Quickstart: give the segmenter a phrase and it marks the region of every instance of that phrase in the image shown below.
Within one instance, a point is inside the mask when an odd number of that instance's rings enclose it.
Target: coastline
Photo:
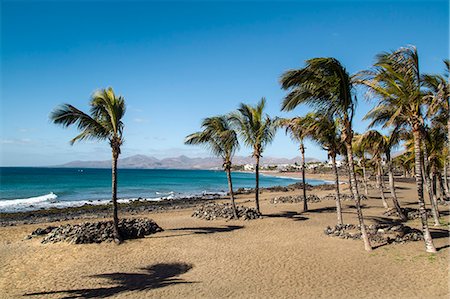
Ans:
[[[119,207],[119,217],[124,218],[144,217],[153,219],[165,231],[140,239],[127,241],[120,246],[110,243],[79,245],[60,243],[42,245],[38,237],[26,241],[26,236],[39,227],[45,227],[56,223],[19,224],[14,226],[0,227],[0,257],[0,287],[4,292],[2,296],[7,298],[39,293],[46,298],[59,298],[76,294],[82,290],[92,297],[107,296],[119,297],[222,298],[274,297],[287,298],[448,298],[449,226],[430,227],[438,253],[431,255],[424,254],[422,241],[404,244],[383,246],[370,253],[365,252],[362,242],[328,237],[323,232],[326,227],[336,222],[333,199],[309,204],[310,212],[302,213],[302,203],[284,204],[271,204],[270,199],[279,196],[299,195],[301,191],[297,189],[286,192],[270,192],[264,189],[260,195],[263,218],[249,221],[239,220],[219,220],[207,221],[191,217],[194,206],[162,210],[126,212]],[[369,199],[362,202],[366,225],[396,218],[382,215],[384,211],[376,189],[370,189]],[[399,182],[398,194],[403,207],[417,207],[414,184]],[[161,288],[141,282],[155,282],[155,275],[166,276],[145,269],[157,269],[175,274],[160,283],[175,281]],[[345,223],[358,223],[352,200],[342,202]],[[237,194],[237,204],[254,207],[254,194]],[[113,279],[113,277],[136,278],[143,287],[135,288]],[[61,220],[57,225],[83,223],[85,219]],[[439,206],[445,221],[449,221],[449,206]],[[323,196],[333,191],[312,189],[307,193]],[[100,221],[111,216],[93,216],[86,221]],[[420,220],[411,220],[406,224],[412,227],[420,227]],[[178,266],[188,270],[180,272],[175,270]],[[343,186],[342,192],[349,194],[347,186]],[[122,291],[114,294],[118,284]],[[216,200],[223,203],[229,199],[225,198]]]

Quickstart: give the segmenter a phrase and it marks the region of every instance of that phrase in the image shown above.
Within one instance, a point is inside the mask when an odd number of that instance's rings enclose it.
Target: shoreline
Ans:
[[[362,242],[326,236],[323,229],[336,224],[335,201],[329,200],[308,203],[309,211],[303,212],[302,203],[270,203],[274,197],[302,195],[300,189],[285,191],[262,190],[260,197],[262,218],[255,220],[233,220],[219,219],[208,221],[192,217],[194,206],[146,211],[119,209],[119,219],[150,218],[165,230],[141,239],[129,240],[118,246],[113,243],[87,244],[80,245],[64,243],[41,244],[42,237],[27,238],[35,229],[50,226],[109,220],[112,216],[109,210],[100,215],[92,214],[87,218],[75,218],[51,223],[19,224],[0,228],[0,267],[6,270],[0,273],[0,289],[4,290],[3,297],[14,298],[36,293],[47,298],[60,298],[84,293],[86,297],[100,297],[113,291],[119,283],[123,292],[114,296],[131,298],[250,298],[431,298],[448,298],[449,226],[449,206],[439,206],[444,224],[438,227],[429,226],[438,253],[425,254],[423,241],[384,245],[367,254]],[[366,225],[399,220],[394,216],[385,216],[378,189],[369,189],[369,196],[362,204]],[[415,184],[398,182],[398,196],[402,207],[417,208]],[[358,224],[353,200],[342,201],[344,223]],[[171,280],[182,282],[160,287],[153,287],[154,276],[165,272],[176,273]],[[254,194],[237,194],[236,203],[240,206],[254,207]],[[308,193],[322,197],[334,191],[308,187]],[[420,228],[420,219],[415,219],[404,223],[412,228]],[[173,270],[178,264],[188,270],[180,273]],[[349,194],[348,186],[344,185],[341,193]],[[228,201],[225,197],[214,202]],[[163,271],[153,274],[154,268]]]
[[[86,203],[80,206],[54,207],[53,208],[10,212],[0,212],[0,227],[5,226],[63,221],[77,219],[89,219],[97,217],[107,218],[111,216],[112,202],[107,203],[95,204]],[[214,193],[201,196],[185,197],[155,201],[143,199],[138,199],[127,202],[118,203],[120,213],[126,213],[133,214],[145,212],[157,212],[180,209],[185,209],[195,207],[209,202],[229,200],[229,196],[221,193]],[[302,182],[298,182],[285,186],[276,186],[260,188],[261,193],[265,192],[270,193],[281,192],[285,193],[294,190],[299,190]],[[235,195],[247,195],[254,194],[254,188],[239,188],[234,190]],[[309,188],[322,188],[323,184],[312,186]]]
[[[38,211],[60,209],[60,210],[86,207],[93,206],[107,206],[111,204],[111,198],[107,197],[104,199],[95,199],[63,200],[59,200],[57,194],[51,192],[48,194],[26,198],[12,199],[6,199],[0,200],[0,221],[3,215],[7,214],[28,213],[34,213]],[[205,191],[193,193],[177,193],[173,191],[169,192],[165,195],[160,195],[156,197],[149,197],[142,194],[137,194],[131,197],[122,198],[118,198],[118,203],[124,206],[131,206],[136,202],[154,202],[178,201],[182,202],[190,199],[197,200],[217,199],[228,195],[224,188],[213,191]],[[282,186],[288,186],[298,182],[299,178],[295,176],[285,175],[280,175],[276,172],[261,172],[261,176],[269,178],[286,179],[290,179],[292,183],[286,182],[265,187],[260,189]],[[235,188],[235,192],[239,189],[253,189],[253,183],[252,186],[243,188]],[[245,173],[249,174],[252,172],[237,171],[234,173]],[[331,182],[320,179],[324,184]],[[171,195],[166,195],[171,193]]]

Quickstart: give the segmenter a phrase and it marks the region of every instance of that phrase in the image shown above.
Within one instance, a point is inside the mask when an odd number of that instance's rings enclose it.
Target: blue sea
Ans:
[[[0,167],[0,212],[10,212],[43,209],[54,207],[78,206],[86,204],[100,204],[109,202],[111,198],[111,169],[73,168],[37,168],[15,167]],[[135,169],[118,169],[118,194],[119,202],[125,202],[139,198],[156,201],[164,199],[173,199],[220,193],[226,193],[228,189],[226,175],[223,171],[203,170],[177,170]],[[254,174],[237,172],[232,174],[234,189],[254,187]],[[297,182],[295,179],[261,175],[260,180],[260,187],[284,186]],[[325,182],[318,180],[306,180],[313,185],[320,184]]]

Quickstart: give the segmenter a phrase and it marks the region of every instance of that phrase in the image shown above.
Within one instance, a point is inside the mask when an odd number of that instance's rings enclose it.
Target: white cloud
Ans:
[[[18,138],[15,138],[11,139],[0,139],[0,144],[28,144],[32,142],[32,140],[28,138],[24,138],[16,139]]]
[[[148,120],[143,118],[134,118],[133,121],[137,123],[144,123],[148,122]]]

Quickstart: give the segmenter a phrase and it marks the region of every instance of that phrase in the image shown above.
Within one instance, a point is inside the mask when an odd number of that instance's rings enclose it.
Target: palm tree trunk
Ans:
[[[235,219],[238,219],[237,210],[236,208],[234,195],[232,181],[231,174],[231,170],[229,166],[227,166],[226,169],[227,177],[228,181],[229,191],[232,207],[233,211],[233,215]]]
[[[415,160],[415,171],[416,185],[418,196],[419,211],[421,220],[423,234],[426,248],[426,252],[432,253],[436,252],[428,225],[427,215],[425,205],[423,193],[423,183],[421,151],[421,138],[420,129],[416,125],[413,129],[414,144]]]
[[[114,239],[116,243],[120,243],[122,242],[122,238],[119,229],[118,209],[117,198],[117,164],[119,153],[118,149],[113,148],[112,151],[112,191],[113,213],[114,235]]]
[[[378,166],[378,169],[379,183],[380,181],[379,186],[380,192],[383,205],[384,208],[387,209],[389,208],[389,206],[386,200],[384,193],[384,183],[382,169],[381,161],[379,161],[377,162]]]
[[[448,187],[447,168],[447,164],[450,160],[450,98],[447,98],[446,103],[447,101],[447,114],[448,112],[447,121],[447,141],[448,151],[446,159],[444,159],[445,175],[445,180],[446,184],[445,186],[448,193]]]
[[[336,201],[336,207],[338,224],[343,225],[343,221],[341,204],[340,197],[339,185],[339,181],[338,170],[336,164],[336,155],[334,154],[331,155],[332,161],[332,166],[334,171],[335,177],[335,181]]]
[[[347,136],[346,143],[348,162],[351,186],[351,188],[356,207],[358,219],[361,231],[362,238],[364,242],[365,250],[367,251],[371,251],[372,247],[369,240],[364,222],[363,214],[361,209],[360,202],[360,198],[356,179],[353,161],[352,142],[352,136]]]
[[[363,180],[365,195],[368,196],[368,189],[367,182],[366,167],[365,162],[363,157],[362,164],[363,176]]]
[[[440,200],[441,196],[440,194],[438,195],[437,177],[437,175],[434,171],[431,178],[433,191],[434,197],[434,201],[436,204],[437,207],[438,199],[439,198]],[[438,208],[437,210],[438,214],[438,218],[440,217]]]
[[[258,154],[256,157],[256,161],[255,174],[256,178],[255,195],[255,200],[256,210],[259,214],[260,213],[259,196],[259,168],[260,158]]]
[[[445,191],[446,197],[449,198],[448,194],[450,194],[449,190],[448,181],[448,164],[447,159],[444,159],[444,167],[443,171],[444,181],[444,186],[443,186]]]
[[[303,143],[300,144],[300,148],[302,159],[302,173],[303,191],[303,212],[306,212],[308,209],[307,201],[306,188],[305,169],[305,152]]]
[[[428,154],[426,146],[425,141],[422,141],[423,153],[423,177],[425,178],[426,188],[429,195],[429,199],[431,204],[431,208],[432,214],[435,224],[433,225],[438,226],[440,225],[438,212],[437,209],[437,204],[435,201],[435,194],[434,196],[430,175],[431,175],[431,171],[428,159]]]
[[[395,186],[394,177],[392,169],[392,162],[390,154],[388,152],[387,157],[387,165],[389,180],[390,191],[391,193],[393,203],[399,216],[403,221],[407,221],[407,217],[406,216],[403,212],[400,206],[396,193]]]
[[[352,190],[352,184],[350,172],[350,168],[349,161],[347,155],[345,155],[344,159],[345,165],[346,171],[347,169],[347,174],[349,186],[349,190]]]
[[[442,177],[440,173],[438,175],[438,181],[441,189],[444,194],[445,199],[448,200],[450,199],[450,195],[446,189],[445,188],[445,184]]]

